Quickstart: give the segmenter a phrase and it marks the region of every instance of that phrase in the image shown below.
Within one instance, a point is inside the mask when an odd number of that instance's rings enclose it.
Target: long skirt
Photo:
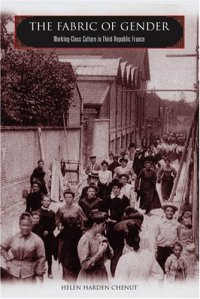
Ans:
[[[140,208],[146,210],[146,213],[149,213],[152,209],[156,209],[161,207],[160,199],[159,198],[156,188],[152,188],[147,191],[145,190],[141,190],[140,193]]]
[[[161,267],[164,273],[165,273],[165,263],[167,259],[173,252],[172,248],[170,247],[158,247],[157,254],[157,261]]]
[[[81,269],[81,270],[78,276],[77,283],[89,283],[87,284],[94,283],[107,283],[108,281],[108,277],[106,269],[104,265],[97,265],[99,266],[95,266],[91,269],[86,271],[87,270]]]
[[[81,232],[79,228],[70,228],[68,229],[64,229],[64,231],[60,234],[59,239],[58,253],[59,261],[62,264],[63,268],[63,279],[70,282],[70,281],[74,281],[77,277],[80,270],[81,269],[77,250],[78,243],[81,237]]]
[[[112,257],[111,262],[110,268],[112,276],[114,276],[117,264],[119,259],[122,255],[123,250],[124,246],[124,234],[123,232],[115,231],[111,225],[108,230],[107,235],[109,242],[109,243],[112,248],[114,252],[114,256]]]
[[[163,179],[161,185],[161,189],[162,199],[164,200],[168,200],[170,196],[173,186],[173,178],[169,178],[167,179]]]

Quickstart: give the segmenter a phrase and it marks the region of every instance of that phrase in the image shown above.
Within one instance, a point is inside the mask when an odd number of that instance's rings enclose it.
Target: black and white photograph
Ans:
[[[24,1],[2,1],[1,23],[1,239],[0,244],[1,278],[1,297],[26,298],[98,297],[179,298],[199,298],[199,131],[199,43],[198,2],[192,0],[193,8],[188,9],[190,1],[175,0],[177,7],[170,7],[171,1],[162,2],[142,0],[144,6],[128,2],[124,8],[122,1],[99,1],[69,1],[68,9],[62,1],[37,2],[37,7]],[[151,15],[172,18],[182,27],[180,40],[163,48],[164,42],[156,43],[151,47],[143,47],[141,42],[149,37],[136,32],[137,27],[148,31],[149,24],[133,22],[135,15],[146,16]],[[30,15],[32,21],[43,16],[56,16],[60,36],[52,35],[55,46],[48,47],[50,34],[46,42],[40,34],[52,31],[52,22],[28,22],[32,35],[28,35],[27,26],[23,40],[21,26]],[[97,15],[105,17],[101,27],[110,26],[115,38],[111,40],[106,32],[104,36],[89,37],[90,30],[95,31],[98,23],[94,21]],[[68,23],[59,22],[59,15],[74,17],[89,16],[94,18],[90,25],[78,22],[70,30]],[[120,16],[121,29],[133,30],[131,43],[127,31],[119,41],[114,32],[116,24],[110,16]],[[169,31],[167,23],[162,27],[160,21],[155,23],[154,31]],[[80,30],[84,36],[81,47],[75,45]],[[113,47],[106,45],[106,41],[119,43]],[[105,42],[103,47],[94,46],[96,42]],[[126,21],[126,16],[133,17],[132,23]],[[92,45],[84,47],[84,40]]]

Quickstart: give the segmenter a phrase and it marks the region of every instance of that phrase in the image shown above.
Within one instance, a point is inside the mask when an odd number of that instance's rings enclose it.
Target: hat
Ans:
[[[89,157],[91,158],[89,159],[96,158],[96,157],[97,156],[93,155]]]
[[[142,151],[142,149],[140,148],[136,148],[136,153],[141,153]]]
[[[88,177],[91,177],[99,179],[99,173],[97,172],[92,172],[88,174]]]
[[[121,158],[119,161],[120,163],[124,161],[124,162],[128,163],[128,159],[124,158]]]
[[[130,143],[129,147],[127,148],[130,149],[131,147],[135,147],[136,146],[135,143]]]
[[[126,207],[128,208],[126,212],[128,219],[126,219],[118,223],[114,226],[114,230],[119,231],[127,231],[127,224],[135,224],[139,227],[141,227],[142,223],[144,219],[144,217],[141,213],[137,212],[134,208],[131,207]],[[132,212],[131,213],[131,208],[132,208]],[[129,212],[128,210],[129,208]]]
[[[179,209],[171,202],[167,202],[162,205],[162,209],[165,211],[167,207],[170,207],[174,209],[174,213]]]

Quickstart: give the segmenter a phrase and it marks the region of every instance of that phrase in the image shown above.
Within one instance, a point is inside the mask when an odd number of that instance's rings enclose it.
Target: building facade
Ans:
[[[91,154],[96,154],[100,159],[107,158],[109,151],[118,154],[132,143],[139,144],[142,137],[145,133],[145,107],[147,82],[150,78],[149,73],[149,67],[148,54],[147,50],[142,50],[138,51],[129,49],[121,51],[107,51],[111,49],[102,49],[102,53],[97,53],[100,55],[73,55],[59,55],[59,60],[64,63],[70,62],[77,76],[77,84],[83,107],[83,113],[82,117],[83,123],[83,142],[82,144],[84,165]],[[69,123],[72,122],[73,116],[69,112]],[[113,58],[112,56],[118,56]]]

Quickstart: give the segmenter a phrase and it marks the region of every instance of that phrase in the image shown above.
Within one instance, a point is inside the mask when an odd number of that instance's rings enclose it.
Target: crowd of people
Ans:
[[[151,140],[142,139],[140,145],[136,148],[135,144],[130,144],[128,150],[122,152],[120,156],[110,153],[108,159],[104,160],[99,164],[95,155],[90,157],[90,162],[84,171],[87,176],[87,186],[82,188],[77,201],[71,189],[65,189],[63,196],[63,205],[58,207],[56,211],[51,210],[52,199],[48,196],[45,181],[44,161],[38,160],[38,166],[33,172],[30,179],[31,191],[26,198],[26,209],[21,215],[19,221],[20,232],[1,243],[1,253],[6,262],[6,268],[2,270],[2,278],[14,281],[42,281],[47,266],[48,279],[53,279],[52,264],[53,258],[62,264],[62,278],[67,282],[105,283],[109,281],[108,272],[110,271],[112,279],[124,282],[154,280],[162,282],[165,276],[169,282],[182,282],[195,277],[187,258],[188,252],[194,253],[194,247],[192,237],[192,214],[190,209],[185,210],[178,221],[173,217],[178,209],[169,199],[176,175],[176,171],[171,162],[175,157],[174,152],[166,151],[162,145],[166,144],[166,140],[150,136]],[[163,208],[164,215],[156,227],[155,233],[150,236],[145,233],[145,217],[151,217],[152,210]],[[161,192],[162,198],[159,198],[156,185],[161,182]],[[107,258],[111,260],[109,271],[105,266]],[[181,159],[177,154],[176,159]]]

